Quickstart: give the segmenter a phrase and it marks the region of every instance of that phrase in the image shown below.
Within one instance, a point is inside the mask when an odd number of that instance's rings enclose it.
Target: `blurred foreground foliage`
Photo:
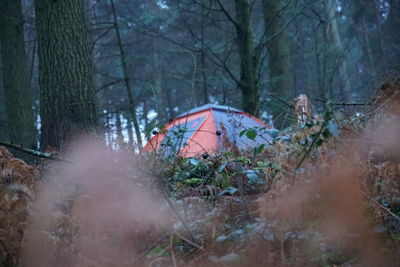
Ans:
[[[132,255],[120,262],[114,257],[94,258],[86,257],[73,242],[80,232],[79,226],[69,214],[75,203],[85,202],[87,197],[82,189],[76,189],[66,203],[55,203],[56,218],[48,230],[48,242],[55,245],[49,253],[74,251],[74,260],[86,266],[321,266],[396,266],[400,252],[400,130],[398,86],[394,85],[391,93],[384,92],[376,101],[370,112],[339,118],[328,102],[324,113],[304,123],[285,129],[275,136],[271,144],[264,144],[247,151],[228,151],[214,155],[205,154],[197,158],[185,158],[178,156],[165,157],[155,153],[131,159],[132,165],[113,171],[114,176],[123,175],[132,180],[132,188],[149,188],[154,195],[163,199],[161,208],[173,215],[171,221],[163,222],[163,227],[155,228],[142,226],[134,228],[131,238],[119,236],[114,228],[105,234],[112,247],[119,239],[123,239],[125,246],[132,246]],[[1,156],[1,208],[0,216],[1,259],[4,266],[16,266],[20,261],[24,227],[27,223],[27,215],[34,200],[35,184],[48,183],[48,179],[39,179],[35,169],[23,164],[5,152]],[[248,129],[240,134],[253,140],[260,129]],[[13,166],[10,162],[16,162],[28,175]],[[23,205],[14,206],[19,200],[23,199]]]

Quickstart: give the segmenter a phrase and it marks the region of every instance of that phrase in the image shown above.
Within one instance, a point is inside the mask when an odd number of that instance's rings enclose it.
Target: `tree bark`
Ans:
[[[34,150],[37,147],[34,115],[32,107],[33,103],[32,98],[32,94],[25,51],[23,22],[22,13],[22,9],[20,0],[2,0],[0,3],[0,28],[1,52],[3,67],[3,82],[5,94],[5,103],[8,125],[8,132],[10,141],[24,146]]]
[[[259,116],[260,102],[260,94],[256,74],[258,63],[254,47],[254,43],[251,22],[251,5],[249,0],[235,0],[236,18],[236,23],[237,43],[239,48],[240,62],[240,77],[239,86],[242,92],[243,102],[243,110],[255,116]]]
[[[287,29],[287,21],[286,17],[288,13],[289,5],[286,0],[263,0],[264,24],[267,38],[268,64],[270,79],[270,91],[274,96],[283,99],[290,97],[293,91],[293,80],[291,60],[290,44]],[[282,121],[278,118],[284,109],[284,107],[282,103],[273,99],[271,103],[271,109],[274,119],[275,125],[280,128]]]
[[[0,140],[6,140],[9,138],[7,122],[7,117],[5,107],[5,98],[4,93],[3,82],[4,81],[0,80],[0,126],[1,124],[0,131]],[[0,59],[0,74],[2,71],[1,56]],[[2,78],[0,75],[0,79]]]
[[[93,90],[92,71],[87,33],[85,26],[84,9],[84,0],[36,0],[35,5],[38,36],[39,70],[39,77],[41,108],[41,120],[42,140],[41,144],[42,148],[50,147],[62,150],[66,144],[73,140],[79,134],[88,134],[94,131],[96,124],[96,118],[95,99]]]

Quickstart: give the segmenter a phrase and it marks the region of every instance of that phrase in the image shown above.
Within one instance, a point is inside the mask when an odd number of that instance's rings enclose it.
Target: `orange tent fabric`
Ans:
[[[158,151],[167,154],[179,154],[185,157],[195,157],[205,153],[214,154],[223,150],[224,140],[233,143],[237,148],[242,149],[259,145],[263,143],[271,142],[271,138],[265,129],[272,129],[267,125],[257,118],[240,110],[226,106],[208,104],[191,110],[178,116],[176,119],[165,125],[161,131],[157,132],[146,145],[143,150],[146,152]],[[240,136],[240,132],[250,128],[256,129],[259,131],[255,140],[251,140],[245,136]]]

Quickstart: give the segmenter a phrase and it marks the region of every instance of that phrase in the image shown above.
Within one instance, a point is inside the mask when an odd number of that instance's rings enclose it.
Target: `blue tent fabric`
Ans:
[[[221,125],[226,129],[226,136],[229,141],[234,144],[240,149],[245,149],[250,147],[254,147],[258,146],[262,144],[272,144],[272,138],[265,127],[265,126],[259,123],[255,120],[249,117],[237,112],[233,112],[229,113],[218,110],[213,110],[213,114],[218,130],[223,133]],[[254,140],[249,139],[246,135],[239,136],[241,132],[251,128],[257,131],[257,134]],[[222,141],[220,137],[219,142],[222,147]]]

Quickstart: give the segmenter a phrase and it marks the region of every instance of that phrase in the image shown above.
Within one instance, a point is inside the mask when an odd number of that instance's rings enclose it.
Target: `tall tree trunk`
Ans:
[[[287,0],[263,0],[264,23],[267,39],[268,63],[270,78],[270,91],[274,97],[285,99],[292,96],[293,92],[293,79],[291,63],[290,45],[287,28],[287,21],[286,17],[288,13],[289,5]],[[283,104],[279,101],[273,98],[272,97],[271,111],[275,120],[275,125],[280,128],[281,126],[282,120],[278,118],[284,108]],[[284,116],[280,116],[282,119]]]
[[[121,116],[122,115],[117,112],[115,115],[116,119],[116,142],[118,146],[119,149],[123,149],[124,147],[124,141],[122,127]]]
[[[127,122],[128,141],[128,147],[131,148],[133,147],[134,143],[133,133],[131,117],[129,113],[128,115],[123,114],[126,116]]]
[[[41,112],[42,148],[49,146],[56,149],[63,149],[65,145],[74,139],[77,134],[87,134],[94,131],[96,124],[96,113],[92,77],[92,68],[89,51],[87,34],[85,24],[83,0],[65,0],[61,1],[45,0],[35,0],[35,6],[37,23],[39,62],[39,78],[41,105]]]
[[[8,140],[9,138],[7,121],[7,117],[6,113],[5,104],[6,100],[5,99],[5,95],[2,77],[2,75],[0,75],[0,126],[1,124],[0,131],[0,140]],[[1,74],[3,70],[3,66],[1,60],[1,55],[0,58],[0,72]]]
[[[163,96],[164,94],[163,86],[162,82],[163,76],[159,53],[159,47],[157,43],[157,40],[153,40],[153,46],[154,52],[153,50],[154,70],[155,70],[154,77],[154,92],[156,100],[156,105],[157,115],[159,122],[163,123],[166,122],[166,117],[165,100]],[[147,105],[146,101],[145,100],[145,105]]]
[[[3,67],[3,82],[5,94],[5,102],[8,125],[8,129],[10,141],[20,144],[33,149],[37,147],[36,138],[36,133],[34,121],[32,94],[25,51],[23,22],[22,13],[22,9],[20,0],[2,0],[0,3],[0,26],[1,52]]]
[[[312,40],[313,38],[313,44],[315,60],[315,67],[313,70],[316,74],[316,79],[317,81],[316,86],[317,90],[316,93],[320,99],[326,99],[328,96],[327,84],[326,80],[327,80],[326,76],[327,70],[327,52],[328,48],[327,41],[327,36],[326,23],[322,22],[318,22],[319,25],[312,25],[313,35]]]
[[[120,54],[120,59],[126,87],[129,102],[130,106],[130,111],[135,131],[139,151],[143,148],[142,141],[136,110],[137,104],[135,99],[132,93],[132,88],[129,77],[128,73],[128,69],[125,54],[123,47],[120,32],[114,2],[113,0],[110,0],[111,5],[114,24],[117,40],[117,42]]]
[[[260,107],[260,94],[257,81],[256,74],[258,63],[254,47],[254,43],[251,22],[251,5],[250,0],[235,0],[236,18],[236,25],[237,41],[239,49],[240,59],[240,77],[239,86],[242,92],[243,100],[243,110],[255,116],[258,116]]]
[[[394,66],[398,66],[400,59],[400,35],[396,33],[398,33],[400,25],[400,1],[396,0],[389,0],[384,2],[389,3],[389,12],[384,20],[382,27],[379,24],[377,29],[383,31],[379,33],[379,37],[384,37],[380,41],[381,50],[385,53],[383,53],[384,59],[388,60],[387,64],[389,68]],[[390,49],[387,49],[387,51],[384,51],[384,44],[390,45]],[[375,1],[375,6],[380,4]],[[377,16],[379,20],[379,12]]]
[[[145,137],[148,141],[150,138],[150,130],[152,129],[148,129],[153,126],[149,123],[148,116],[149,111],[148,100],[146,99],[144,99],[143,104],[143,111],[142,118],[144,121]]]
[[[299,91],[294,93],[296,97],[300,93],[304,94],[310,97],[311,89],[312,88],[309,83],[309,77],[310,71],[309,67],[310,61],[306,51],[305,45],[310,37],[308,34],[306,35],[307,30],[309,25],[307,20],[307,23],[303,22],[297,23],[295,26],[295,32],[300,33],[297,42],[296,48],[298,55],[292,63],[294,66],[298,66],[297,68],[292,70],[293,75],[294,79],[294,88]]]
[[[173,103],[172,94],[173,92],[171,90],[167,90],[165,99],[166,99],[168,110],[168,120],[171,119],[173,119],[175,115],[175,112]]]
[[[329,25],[328,31],[331,41],[333,45],[342,55],[342,61],[339,67],[339,74],[341,82],[341,89],[340,93],[342,98],[341,100],[347,102],[351,101],[351,88],[350,81],[348,76],[347,69],[348,69],[346,59],[343,55],[344,55],[344,51],[339,30],[338,23],[336,18],[336,14],[332,0],[327,0],[325,4],[325,11],[327,15],[328,19],[328,27]]]
[[[376,90],[378,86],[378,82],[377,81],[375,67],[373,61],[372,50],[371,52],[370,38],[368,34],[368,29],[366,25],[365,19],[363,16],[361,19],[361,24],[363,35],[365,50],[364,54],[365,52],[367,58],[368,66],[371,78],[372,78],[373,86],[373,90]]]
[[[205,43],[205,22],[206,14],[204,13],[205,9],[204,7],[202,10],[203,13],[201,19],[201,50],[200,54],[201,70],[203,93],[204,101],[203,99],[204,104],[210,103],[209,102],[208,88],[207,81],[206,69],[205,56],[206,58],[205,51],[206,48]]]
[[[105,119],[106,127],[105,138],[107,143],[110,148],[112,148],[112,142],[113,144],[112,135],[113,135],[112,128],[112,124],[110,120],[111,117],[112,119],[112,115],[108,112],[110,111],[108,109],[105,114]]]
[[[390,6],[390,10],[388,18],[385,24],[385,32],[390,33],[385,37],[389,37],[390,42],[388,43],[393,43],[394,45],[391,50],[391,63],[399,64],[398,63],[400,60],[400,35],[398,34],[389,34],[392,33],[397,33],[400,26],[400,1],[396,0],[389,0]]]
[[[379,48],[382,59],[383,65],[383,73],[385,73],[385,75],[388,71],[388,61],[384,45],[384,36],[382,32],[382,29],[380,20],[380,9],[379,11],[380,2],[376,0],[374,0],[375,13],[377,30],[378,31],[379,43]],[[396,30],[397,32],[397,27]]]

